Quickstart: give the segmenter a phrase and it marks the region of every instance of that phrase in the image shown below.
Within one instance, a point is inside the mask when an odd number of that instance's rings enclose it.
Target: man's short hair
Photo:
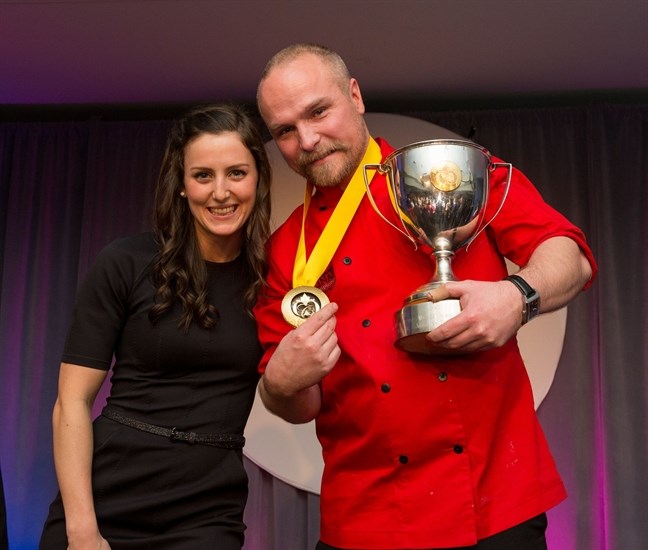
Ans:
[[[309,54],[316,56],[329,65],[343,91],[348,92],[348,82],[351,77],[347,67],[345,63],[339,54],[327,47],[318,44],[306,43],[297,43],[282,49],[271,58],[266,65],[262,73],[259,84],[263,82],[274,68],[293,61],[302,55]]]

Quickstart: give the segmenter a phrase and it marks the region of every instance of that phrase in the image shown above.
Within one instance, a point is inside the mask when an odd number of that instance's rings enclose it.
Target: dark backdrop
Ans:
[[[472,131],[477,142],[527,173],[548,201],[584,229],[601,266],[595,286],[570,305],[564,350],[552,389],[538,412],[571,497],[550,513],[549,538],[552,550],[643,550],[648,536],[645,514],[648,507],[647,351],[646,331],[648,251],[648,101],[627,103],[581,101],[571,105],[434,111],[421,107],[366,106],[371,110],[396,112],[422,118],[465,136]],[[63,109],[49,122],[38,121],[38,112],[29,111],[28,121],[0,122],[0,456],[12,550],[34,550],[47,507],[56,490],[51,449],[51,410],[55,399],[60,355],[76,287],[97,251],[114,238],[149,228],[151,196],[172,111],[159,111],[160,121],[131,110],[128,122],[111,117],[67,120]],[[247,512],[247,550],[312,550],[318,531],[318,497],[289,487],[247,461],[250,477],[250,499]]]

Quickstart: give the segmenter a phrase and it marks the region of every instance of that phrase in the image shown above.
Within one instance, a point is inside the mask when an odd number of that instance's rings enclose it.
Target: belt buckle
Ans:
[[[168,437],[172,441],[185,441],[193,445],[196,441],[197,434],[193,432],[185,432],[179,431],[176,427],[172,427]]]
[[[179,436],[178,435],[178,431],[176,427],[173,427],[170,432],[169,437],[170,440],[173,441],[177,440]]]

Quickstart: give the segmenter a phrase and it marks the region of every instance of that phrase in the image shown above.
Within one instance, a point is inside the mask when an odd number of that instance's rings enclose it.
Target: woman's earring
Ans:
[[[182,191],[180,191],[180,196],[184,198],[186,198],[186,194],[184,190]]]

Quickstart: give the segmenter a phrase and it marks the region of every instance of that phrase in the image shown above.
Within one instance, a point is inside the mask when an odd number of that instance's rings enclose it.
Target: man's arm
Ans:
[[[473,352],[500,346],[507,342],[519,329],[522,323],[523,297],[513,282],[504,280],[496,282],[464,281],[447,284],[449,296],[461,300],[462,312],[428,334],[427,338],[437,346],[456,353]],[[517,273],[541,294],[540,313],[546,313],[563,307],[575,297],[592,276],[592,269],[586,257],[575,241],[567,237],[553,237],[540,244],[531,256],[527,264]]]
[[[310,386],[292,394],[282,394],[280,388],[273,388],[266,375],[264,373],[259,385],[259,393],[262,400],[267,409],[274,414],[293,424],[297,424],[306,423],[314,419],[318,415],[321,405],[321,391],[318,384]]]
[[[534,288],[538,291],[541,297],[541,313],[551,312],[566,305],[575,298],[592,276],[592,268],[584,254],[575,242],[567,237],[554,237],[540,244],[531,256],[528,263],[518,273]]]
[[[319,311],[297,328],[286,334],[279,344],[267,365],[259,385],[259,392],[262,400],[267,409],[287,421],[295,424],[309,422],[318,415],[321,405],[320,381],[332,370],[340,356],[341,352],[338,345],[335,331],[337,304],[330,304]]]

